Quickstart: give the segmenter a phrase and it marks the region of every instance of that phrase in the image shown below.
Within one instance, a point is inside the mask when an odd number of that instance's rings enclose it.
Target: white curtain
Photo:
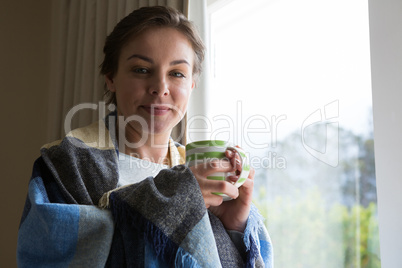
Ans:
[[[188,11],[188,16],[189,20],[194,22],[206,46],[206,52],[204,61],[202,66],[203,70],[201,75],[197,81],[196,87],[192,93],[187,113],[187,133],[186,137],[188,142],[200,140],[208,139],[205,131],[206,125],[206,121],[208,116],[207,109],[207,104],[209,84],[210,71],[209,42],[209,32],[207,8],[207,0],[189,0]]]
[[[110,33],[117,22],[132,11],[140,7],[158,5],[171,6],[187,15],[188,0],[182,0],[75,0],[60,0],[52,2],[51,74],[49,95],[48,118],[48,140],[53,140],[61,138],[66,134],[64,127],[67,114],[73,115],[71,128],[84,126],[98,119],[99,110],[95,109],[103,97],[104,78],[99,75],[99,66],[102,62],[105,37]],[[78,106],[87,107],[73,114],[70,109]]]

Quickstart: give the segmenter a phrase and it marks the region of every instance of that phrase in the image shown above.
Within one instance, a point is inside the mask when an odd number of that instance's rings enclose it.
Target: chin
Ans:
[[[160,124],[154,124],[154,129],[150,131],[153,134],[159,134],[168,133],[170,136],[174,127],[179,124],[180,121],[174,121],[176,122],[167,123],[169,122],[164,122]]]
[[[169,136],[172,130],[174,128],[165,124],[155,124],[153,128],[154,129],[147,129],[148,134],[152,134],[156,135],[160,134],[169,133]]]

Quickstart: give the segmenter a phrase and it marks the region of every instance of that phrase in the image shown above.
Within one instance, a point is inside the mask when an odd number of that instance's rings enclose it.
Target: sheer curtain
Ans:
[[[83,1],[77,0],[60,0],[52,2],[52,30],[51,53],[51,65],[48,116],[48,139],[53,140],[61,138],[66,134],[64,127],[67,114],[71,115],[71,129],[84,126],[98,119],[99,103],[103,98],[104,79],[99,74],[99,67],[103,58],[103,47],[105,38],[118,21],[135,9],[145,6],[163,5],[172,7],[187,14],[188,0],[87,0]],[[78,111],[74,113],[72,107],[78,107]],[[181,131],[176,129],[175,132],[180,133]]]
[[[206,99],[208,101],[208,91],[210,83],[210,78],[209,35],[209,31],[207,15],[207,0],[189,0],[188,11],[188,17],[190,21],[193,21],[198,29],[206,47],[206,52],[202,68],[203,70],[201,75],[196,82],[196,87],[193,91],[188,107],[187,116],[187,131],[186,138],[188,142],[200,140],[208,139],[206,129],[208,127]]]

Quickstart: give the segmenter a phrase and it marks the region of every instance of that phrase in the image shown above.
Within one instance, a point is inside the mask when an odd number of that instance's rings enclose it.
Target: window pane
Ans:
[[[246,149],[256,170],[254,200],[265,218],[274,246],[276,267],[380,267],[372,122],[369,45],[368,12],[367,1],[359,0],[273,0],[237,1],[226,1],[218,9],[216,4],[210,5],[212,85],[208,93],[208,119],[212,127],[208,138],[228,140]]]

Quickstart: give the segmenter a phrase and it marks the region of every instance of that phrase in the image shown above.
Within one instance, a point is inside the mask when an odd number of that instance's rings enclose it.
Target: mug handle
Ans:
[[[240,148],[232,146],[228,146],[227,149],[231,150],[235,150],[239,155],[240,156],[242,169],[238,179],[234,184],[236,187],[240,187],[246,180],[247,179],[250,172],[250,168],[249,159],[246,153]]]

